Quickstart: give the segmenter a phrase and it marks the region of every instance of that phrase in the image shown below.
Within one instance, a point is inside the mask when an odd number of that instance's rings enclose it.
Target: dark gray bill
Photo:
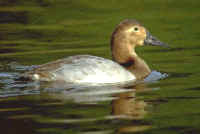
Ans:
[[[150,34],[150,32],[146,31],[147,33],[146,39],[144,40],[144,44],[147,45],[161,46],[166,47],[170,47],[168,45],[162,42],[155,37]]]

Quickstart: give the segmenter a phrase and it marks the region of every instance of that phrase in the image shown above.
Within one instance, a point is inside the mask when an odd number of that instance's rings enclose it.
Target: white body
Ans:
[[[87,55],[79,55],[75,56],[71,56],[67,58],[63,59],[62,59],[56,63],[55,62],[52,64],[60,64],[58,68],[50,70],[48,70],[49,76],[51,76],[51,80],[59,81],[59,80],[72,83],[97,83],[95,84],[102,83],[114,83],[130,81],[135,81],[136,79],[134,75],[123,67],[114,61],[99,57]],[[40,76],[36,73],[32,76],[36,79],[40,80]]]

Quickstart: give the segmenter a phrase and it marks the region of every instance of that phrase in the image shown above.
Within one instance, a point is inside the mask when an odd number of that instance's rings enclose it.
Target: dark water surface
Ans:
[[[137,0],[131,1],[109,0],[95,0],[91,1],[87,0],[60,0],[56,1],[52,0],[17,0],[0,0],[0,132],[3,134],[30,134],[34,133],[41,134],[102,134],[137,133],[160,134],[196,134],[200,133],[200,70],[200,64],[199,60],[200,56],[200,34],[199,30],[200,12],[200,1],[196,0],[189,1],[187,0],[178,1],[170,0],[165,1],[157,0]],[[167,78],[157,81],[149,83],[142,83],[124,88],[111,86],[88,87],[70,86],[67,90],[63,90],[62,83],[53,84],[45,83],[41,83],[41,87],[37,82],[26,82],[18,80],[19,75],[37,65],[60,58],[78,54],[87,54],[110,58],[110,36],[115,26],[122,20],[128,18],[135,18],[144,24],[152,34],[156,36],[161,40],[170,44],[171,48],[143,47],[137,49],[138,54],[147,62],[152,69],[169,75]],[[49,85],[53,86],[56,88],[49,88]]]

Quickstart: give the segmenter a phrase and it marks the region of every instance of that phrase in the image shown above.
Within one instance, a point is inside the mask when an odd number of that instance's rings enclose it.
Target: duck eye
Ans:
[[[134,27],[134,29],[132,29],[136,32],[140,30],[139,29],[138,27]]]

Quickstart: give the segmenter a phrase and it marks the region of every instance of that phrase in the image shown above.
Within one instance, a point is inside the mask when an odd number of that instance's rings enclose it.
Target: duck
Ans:
[[[68,83],[80,84],[89,83],[97,84],[110,83],[121,83],[129,81],[133,81],[141,80],[148,76],[151,72],[151,70],[144,60],[138,56],[135,50],[136,47],[148,45],[161,46],[165,46],[163,47],[169,46],[150,34],[150,32],[141,24],[137,20],[133,19],[127,19],[122,21],[117,25],[112,34],[110,43],[112,55],[112,60],[101,57],[90,55],[79,55],[71,56],[44,64],[37,66],[33,69],[24,73],[23,77],[31,80],[38,81],[58,82],[60,81]]]

